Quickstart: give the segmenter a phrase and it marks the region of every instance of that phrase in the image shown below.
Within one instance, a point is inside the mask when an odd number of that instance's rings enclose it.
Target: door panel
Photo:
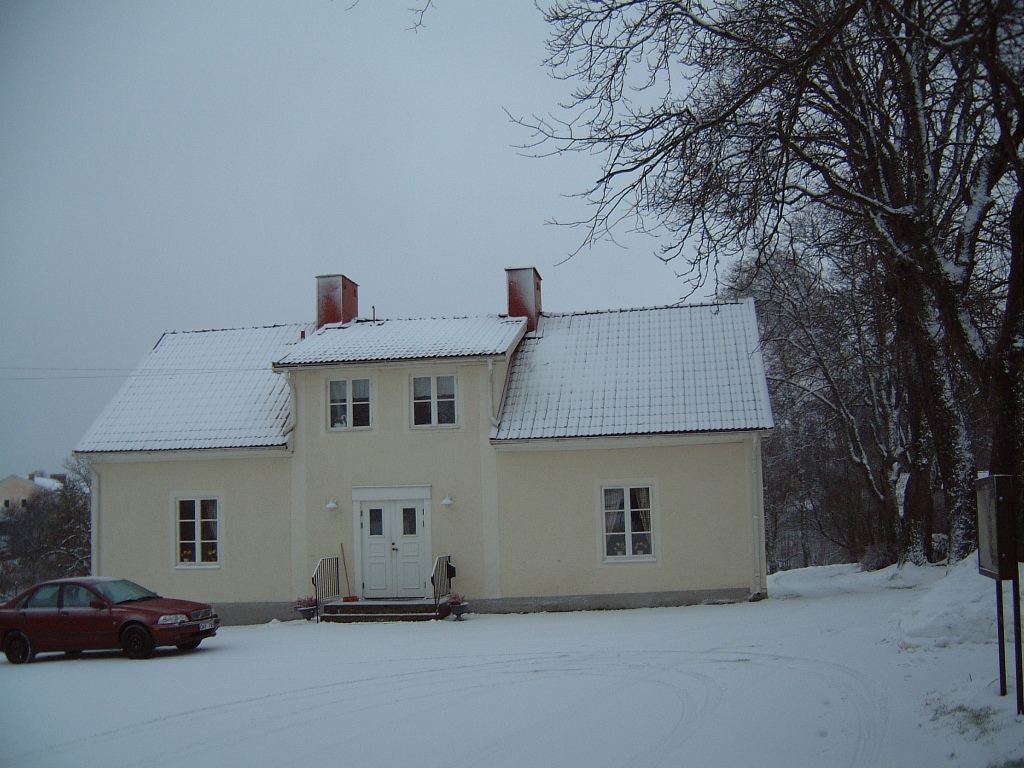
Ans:
[[[61,618],[66,645],[79,649],[108,648],[117,644],[117,628],[109,608],[99,608],[91,607],[90,603],[94,601],[104,602],[94,593],[83,585],[67,584],[63,586],[61,600]]]
[[[61,624],[59,612],[59,585],[45,585],[38,588],[20,607],[18,624],[22,627],[37,651],[59,649],[61,642]]]
[[[363,577],[363,596],[369,598],[416,598],[426,596],[426,578],[423,528],[424,512],[422,502],[390,501],[386,502],[363,502],[361,509]]]
[[[385,529],[386,515],[383,507],[378,505],[364,509],[363,570],[364,589],[366,596],[388,596],[389,584],[388,573],[390,557],[390,538]]]

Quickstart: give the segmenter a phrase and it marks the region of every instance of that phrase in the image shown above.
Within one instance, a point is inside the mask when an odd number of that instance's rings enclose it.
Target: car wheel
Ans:
[[[178,650],[185,651],[190,651],[196,649],[200,644],[201,640],[196,640],[183,643],[179,644],[176,646]]]
[[[26,635],[20,630],[14,630],[8,634],[4,640],[4,652],[9,662],[13,664],[21,664],[30,662],[33,658],[35,654],[30,641]]]
[[[123,630],[121,636],[121,646],[125,656],[131,659],[147,659],[152,655],[154,647],[153,639],[146,628],[137,624],[131,624]]]

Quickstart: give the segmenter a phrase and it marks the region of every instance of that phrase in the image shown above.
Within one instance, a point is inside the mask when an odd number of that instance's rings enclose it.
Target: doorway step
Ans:
[[[436,603],[432,598],[395,600],[363,599],[356,601],[337,601],[323,604],[320,613],[320,620],[325,622],[346,623],[369,622],[420,621],[446,618],[451,612],[446,600]]]

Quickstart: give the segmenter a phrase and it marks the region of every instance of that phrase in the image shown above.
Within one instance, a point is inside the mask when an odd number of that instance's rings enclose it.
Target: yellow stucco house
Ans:
[[[317,323],[165,334],[75,449],[92,460],[93,569],[96,574],[126,576],[160,592],[213,602],[227,622],[291,618],[290,602],[311,592],[310,577],[322,558],[341,557],[341,592],[359,600],[429,598],[436,558],[449,555],[457,570],[454,589],[471,599],[474,611],[527,611],[685,604],[716,599],[742,599],[766,593],[760,442],[773,426],[753,302],[558,314],[541,312],[541,278],[533,268],[507,270],[509,312],[480,317],[404,320],[359,317],[357,286],[341,274],[318,277]]]

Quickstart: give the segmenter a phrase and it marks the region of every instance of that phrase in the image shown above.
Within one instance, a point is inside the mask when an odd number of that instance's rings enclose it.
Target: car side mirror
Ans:
[[[101,609],[105,607],[105,605],[100,599],[94,599],[89,602],[89,607],[95,609]]]

